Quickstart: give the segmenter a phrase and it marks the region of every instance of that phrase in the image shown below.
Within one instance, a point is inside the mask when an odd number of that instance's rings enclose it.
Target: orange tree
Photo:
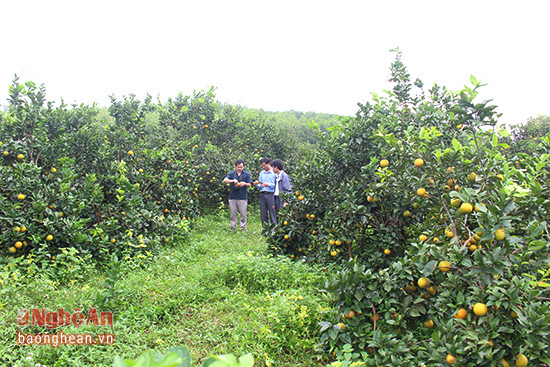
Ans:
[[[0,167],[0,188],[2,195],[0,204],[1,254],[9,256],[35,255],[39,264],[56,266],[56,257],[68,251],[101,260],[116,254],[127,257],[152,255],[156,247],[177,242],[185,236],[193,220],[205,210],[216,208],[227,199],[228,187],[221,182],[237,158],[244,158],[253,176],[258,174],[260,156],[271,156],[290,161],[301,151],[288,129],[279,129],[261,113],[219,103],[214,98],[213,90],[196,92],[191,96],[180,95],[163,103],[154,103],[149,95],[143,102],[131,95],[118,99],[112,96],[107,118],[100,119],[100,109],[95,106],[75,105],[71,107],[61,104],[58,108],[46,100],[46,89],[31,82],[21,84],[16,77],[10,89],[9,108],[0,115],[0,140],[2,148]]]
[[[322,345],[343,362],[362,361],[369,365],[443,365],[456,363],[468,366],[522,364],[525,357],[533,363],[549,363],[546,351],[549,342],[550,322],[548,282],[549,236],[546,220],[549,208],[548,171],[550,140],[545,136],[534,154],[524,155],[518,168],[515,163],[516,157],[502,140],[510,134],[495,127],[498,115],[487,101],[474,103],[480,84],[473,76],[471,86],[456,94],[436,86],[425,93],[419,80],[412,82],[398,55],[392,66],[393,90],[385,97],[374,96],[374,104],[361,105],[356,118],[341,122],[323,142],[322,151],[301,170],[296,185],[299,192],[281,214],[283,221],[268,230],[272,249],[298,258],[338,265],[341,270],[325,288],[336,309],[322,325]]]

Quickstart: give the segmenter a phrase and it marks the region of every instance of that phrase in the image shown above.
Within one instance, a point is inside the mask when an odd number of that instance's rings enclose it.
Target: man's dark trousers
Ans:
[[[274,192],[261,192],[260,203],[261,220],[262,224],[270,222],[276,224],[277,222],[276,215],[273,204],[274,204]]]

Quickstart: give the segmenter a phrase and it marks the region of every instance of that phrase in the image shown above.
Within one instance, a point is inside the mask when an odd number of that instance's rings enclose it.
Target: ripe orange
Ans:
[[[473,172],[469,174],[468,179],[473,182],[475,181],[477,176],[476,173]]]
[[[454,316],[454,318],[462,319],[466,319],[467,315],[467,311],[463,308],[462,308],[457,311],[457,312]]]
[[[389,165],[389,161],[386,159],[382,159],[380,162],[380,166],[383,167],[387,167]]]
[[[419,240],[422,242],[426,241],[428,237],[425,235],[423,234],[419,236]]]
[[[476,212],[480,212],[482,210],[479,208],[483,207],[486,208],[485,204],[481,203],[477,203],[474,208]]]
[[[9,250],[10,253],[15,253],[17,251],[15,247],[10,247]]]
[[[476,315],[481,317],[486,315],[488,311],[487,307],[485,304],[481,303],[476,303],[473,308],[473,310]]]
[[[27,197],[23,194],[20,194],[16,197],[20,200],[23,200]]]
[[[430,281],[429,279],[425,277],[421,277],[417,282],[418,286],[423,289],[425,289],[429,287],[431,282]]]
[[[515,367],[525,367],[528,365],[528,361],[527,357],[523,354],[518,354],[516,357]]]
[[[301,194],[298,198],[298,200],[302,201],[303,199],[304,201],[304,198]]]
[[[457,359],[453,355],[449,353],[446,358],[447,363],[451,365],[454,365],[456,363]]]
[[[451,270],[451,266],[450,262],[446,261],[440,261],[438,265],[439,270],[443,272],[449,272],[447,271]]]
[[[24,159],[24,155],[23,154],[19,154],[17,157],[18,160],[23,160]]]
[[[497,229],[499,230],[495,231],[495,239],[499,241],[500,241],[504,240],[506,235],[503,229]]]
[[[419,188],[417,191],[417,195],[422,197],[426,194],[426,190],[423,188]]]
[[[405,217],[409,217],[411,214],[409,210],[405,210],[403,214]]]
[[[330,252],[331,256],[333,256],[333,257],[338,255],[338,252],[335,250],[334,250]]]
[[[424,164],[424,163],[423,159],[419,158],[415,160],[414,165],[419,168],[423,166]]]
[[[387,255],[391,254],[391,250],[387,249],[386,250],[385,248],[384,253]]]
[[[459,214],[468,214],[472,212],[473,210],[473,206],[469,203],[463,203],[459,208],[458,210]]]
[[[427,320],[423,322],[423,326],[427,328],[431,328],[435,325],[434,324],[433,320],[429,319],[430,320]]]
[[[452,206],[457,208],[461,206],[462,202],[459,198],[455,198],[453,199],[452,199],[450,203],[451,203]]]
[[[130,150],[129,152],[128,150],[128,155],[132,156],[134,154],[132,150]]]
[[[53,239],[53,235],[49,234],[51,235],[47,235],[46,240],[48,241],[52,241]]]

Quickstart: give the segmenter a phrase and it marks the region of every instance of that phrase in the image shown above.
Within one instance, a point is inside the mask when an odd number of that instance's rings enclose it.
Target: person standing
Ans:
[[[286,205],[286,200],[283,204],[281,201],[281,193],[291,193],[291,185],[289,176],[284,172],[283,167],[283,162],[279,159],[275,159],[271,164],[273,170],[276,175],[276,182],[274,192],[274,210],[276,215],[277,215],[282,206]],[[278,223],[278,216],[277,221]]]
[[[259,161],[263,170],[260,172],[257,187],[260,191],[260,212],[262,225],[270,222],[276,225],[276,216],[273,205],[275,185],[275,174],[271,167],[271,162],[269,158],[263,158]]]
[[[250,173],[244,170],[244,162],[242,159],[238,159],[235,164],[235,170],[230,172],[224,179],[223,182],[230,184],[229,204],[231,229],[234,233],[236,229],[238,220],[238,214],[240,214],[240,229],[244,232],[246,232],[247,215],[247,204],[248,196],[247,189],[252,186],[252,181]]]

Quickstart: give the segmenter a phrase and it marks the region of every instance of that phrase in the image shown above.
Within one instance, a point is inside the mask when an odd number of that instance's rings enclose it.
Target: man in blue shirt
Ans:
[[[224,179],[222,182],[231,184],[230,189],[229,200],[231,231],[235,231],[237,226],[238,213],[240,213],[240,227],[243,232],[246,232],[247,214],[247,202],[248,198],[247,193],[247,188],[251,187],[252,183],[251,176],[249,172],[243,170],[244,168],[244,161],[241,159],[237,159],[235,166],[235,170],[230,172]]]
[[[262,224],[272,223],[276,224],[277,221],[274,206],[275,174],[272,169],[270,164],[271,162],[269,158],[262,158],[260,161],[263,171],[259,175],[259,182],[257,187],[260,191],[260,206],[261,220]]]

